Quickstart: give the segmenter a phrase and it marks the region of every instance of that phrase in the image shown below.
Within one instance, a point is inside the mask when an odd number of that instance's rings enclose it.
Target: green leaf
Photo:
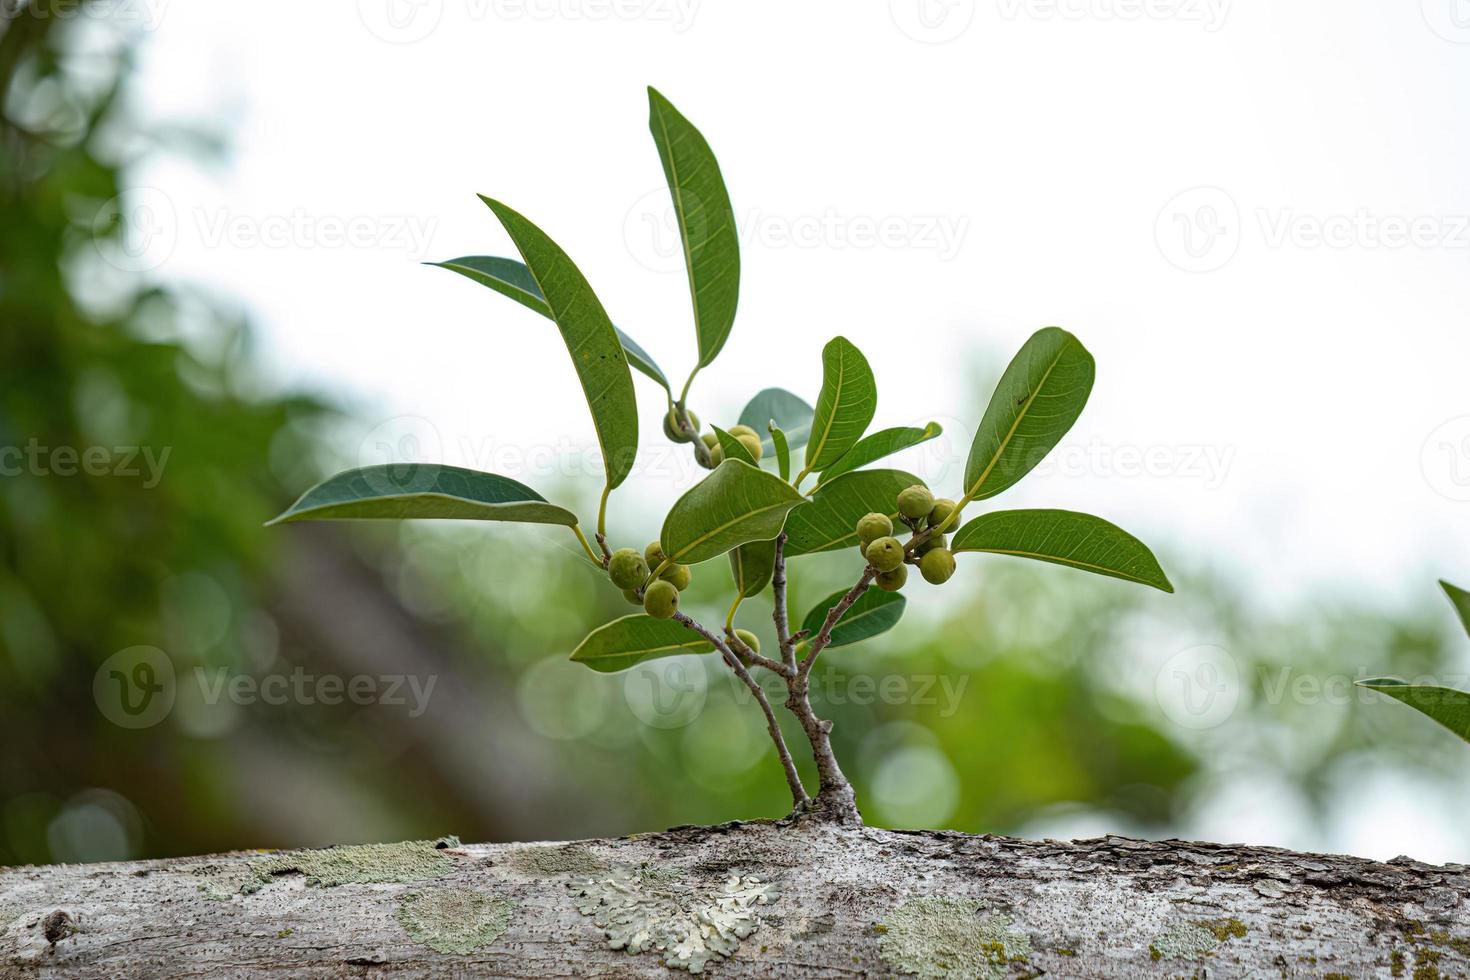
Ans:
[[[729,557],[737,591],[745,598],[750,598],[761,592],[774,576],[775,540],[754,542],[741,546],[729,552]]]
[[[832,631],[829,648],[848,645],[876,636],[893,628],[902,616],[906,603],[902,595],[870,587],[854,603],[837,622]],[[834,593],[809,610],[801,627],[809,632],[809,637],[815,637],[823,625],[830,610],[842,600],[848,590],[844,589]]]
[[[739,440],[726,431],[716,426],[711,426],[724,453],[726,459],[737,459],[752,465],[757,465],[757,461]]]
[[[1385,694],[1417,710],[1445,727],[1465,741],[1470,742],[1470,694],[1445,687],[1413,685],[1394,678],[1374,678],[1358,681],[1358,685]]]
[[[1041,461],[1073,425],[1085,405],[1095,377],[1094,359],[1072,335],[1053,326],[1034,333],[1006,368],[976,433],[966,465],[964,493],[972,499],[987,499],[1012,486]]]
[[[387,464],[342,472],[308,490],[298,501],[268,524],[272,525],[307,520],[350,519],[453,519],[516,522],[576,526],[577,517],[564,508],[551,504],[529,487],[503,476],[437,464]]]
[[[706,478],[683,495],[674,505],[667,516],[661,532],[661,546],[667,558],[676,563],[693,564],[715,558],[745,543],[774,539],[780,534],[788,513],[804,501],[801,494],[779,477],[737,459],[726,459]]]
[[[768,428],[772,444],[772,449],[777,460],[779,475],[784,480],[789,480],[791,476],[791,467],[790,448],[784,430],[773,423],[769,423]]]
[[[512,259],[488,256],[466,256],[442,262],[428,264],[456,272],[511,298],[538,313],[552,320],[552,313],[528,267]],[[670,384],[661,369],[641,346],[619,328],[613,327],[631,366],[671,392]]]
[[[853,471],[892,454],[933,439],[942,434],[942,427],[936,422],[930,422],[924,428],[900,427],[881,430],[864,437],[840,459],[820,474],[819,485],[845,473]]]
[[[806,503],[791,513],[787,523],[788,541],[786,551],[788,557],[857,546],[856,522],[870,512],[884,513],[896,521],[898,517],[896,498],[901,490],[924,482],[911,473],[890,469],[873,469],[845,474],[818,488]]]
[[[738,422],[754,429],[758,432],[767,431],[772,423],[783,430],[791,449],[802,448],[809,439],[814,412],[813,408],[797,395],[780,388],[768,388],[759,392],[751,399],[740,413]],[[773,452],[774,446],[770,440],[764,440],[766,453]]]
[[[1470,633],[1470,593],[1442,580],[1440,584],[1453,605],[1466,631]]]
[[[628,358],[614,327],[589,283],[562,249],[531,222],[502,203],[482,196],[482,200],[493,210],[519,250],[564,339],[590,408],[602,451],[608,489],[616,488],[625,480],[634,465],[638,442],[638,417]]]
[[[954,534],[950,547],[951,552],[982,552],[1023,557],[1059,564],[1152,587],[1172,593],[1173,588],[1154,556],[1142,542],[1111,523],[1090,515],[1060,510],[1018,510],[989,513],[968,522]]]
[[[599,672],[610,673],[626,669],[647,660],[686,654],[698,654],[714,651],[714,646],[693,631],[672,620],[661,620],[642,614],[634,614],[611,622],[593,631],[573,651],[571,659]]]
[[[683,245],[695,319],[701,368],[711,364],[726,342],[734,322],[738,300],[740,265],[737,229],[730,200],[716,158],[701,133],[658,92],[649,87],[650,127],[671,193]]]
[[[811,440],[806,444],[805,471],[820,471],[833,465],[860,440],[876,411],[877,393],[875,379],[864,355],[846,339],[839,336],[828,343],[823,351],[823,382],[813,419]]]

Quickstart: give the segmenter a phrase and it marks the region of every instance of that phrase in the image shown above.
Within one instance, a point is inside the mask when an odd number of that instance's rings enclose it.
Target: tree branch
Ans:
[[[674,620],[691,629],[713,644],[737,676],[750,690],[766,717],[769,735],[776,747],[796,809],[803,810],[811,800],[803,785],[769,700],[763,688],[754,679],[739,658],[722,638],[707,629],[686,614],[679,612],[674,615]]]
[[[788,609],[787,582],[784,550],[788,535],[784,531],[776,538],[772,584],[774,603],[773,617],[775,624],[782,661],[789,672],[786,676],[794,676],[797,669],[794,642],[791,637]]]
[[[818,656],[830,642],[832,630],[840,619],[867,589],[877,574],[877,569],[869,563],[858,581],[828,613],[821,628],[812,640],[811,648],[799,667],[799,677],[804,680],[808,677]]]

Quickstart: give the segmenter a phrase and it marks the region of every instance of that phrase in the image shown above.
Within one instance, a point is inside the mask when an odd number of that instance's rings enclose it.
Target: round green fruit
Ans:
[[[665,560],[665,555],[661,546],[661,542],[656,540],[647,545],[644,551],[644,557],[647,564],[650,569],[655,568]]]
[[[954,573],[956,568],[956,562],[952,552],[944,548],[936,548],[923,556],[920,560],[920,572],[924,579],[931,584],[940,585],[948,581]]]
[[[737,424],[728,429],[729,434],[738,438],[745,436],[753,436],[759,439],[759,434],[753,427],[742,424]]]
[[[893,532],[893,525],[891,519],[886,515],[874,512],[866,515],[857,521],[856,530],[861,548],[866,552],[866,546],[881,537],[891,536]]]
[[[929,489],[921,485],[914,485],[900,492],[897,499],[898,509],[901,515],[910,520],[917,520],[927,517],[931,512],[935,504],[935,498]]]
[[[753,632],[738,627],[734,632],[737,639],[742,643],[753,653],[758,654],[760,651],[760,643],[759,639]]]
[[[688,588],[692,580],[692,570],[688,565],[672,564],[660,574],[660,579],[674,585],[677,590],[682,591]]]
[[[937,498],[934,502],[934,506],[930,513],[928,523],[930,527],[937,527],[949,519],[956,509],[956,502],[947,498]],[[961,519],[961,514],[955,514],[954,519],[950,525],[951,529],[958,525]]]
[[[920,557],[936,549],[947,547],[947,540],[946,535],[940,534],[933,534],[927,540],[917,547],[916,554]]]
[[[610,559],[608,569],[611,580],[620,590],[636,589],[648,577],[649,569],[643,556],[635,548],[621,548],[614,552]]]
[[[643,606],[646,613],[655,619],[670,619],[678,612],[680,598],[678,590],[672,583],[659,579],[650,584],[643,597]]]
[[[906,565],[901,565],[887,572],[880,573],[876,578],[877,585],[886,592],[896,592],[903,588],[907,580],[908,572]]]
[[[712,467],[717,467],[725,460],[724,451],[721,445],[717,444],[709,449],[709,454]]]
[[[636,589],[625,589],[622,594],[632,605],[642,605],[643,600],[639,595]]]
[[[904,559],[904,547],[897,539],[891,536],[876,538],[865,550],[865,558],[880,572],[887,572],[902,566]]]
[[[758,461],[762,458],[764,450],[761,439],[757,435],[752,434],[748,435],[741,435],[737,437],[738,440],[754,460]]]
[[[671,409],[665,416],[663,422],[665,436],[672,441],[678,443],[693,443],[693,437],[689,436],[677,423],[676,413]],[[686,412],[689,422],[697,434],[701,424],[696,414],[691,411]]]

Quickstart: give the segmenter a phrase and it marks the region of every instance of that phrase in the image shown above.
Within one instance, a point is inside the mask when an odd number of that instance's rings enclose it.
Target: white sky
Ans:
[[[1264,604],[1325,589],[1427,603],[1436,575],[1470,581],[1470,330],[1470,185],[1463,179],[1470,22],[1449,0],[1385,4],[1208,0],[897,0],[865,3],[684,0],[377,0],[328,4],[149,0],[143,107],[150,119],[213,121],[234,140],[224,172],[160,161],[140,179],[167,232],[146,243],[145,261],[162,275],[219,286],[254,311],[274,377],[350,397],[364,415],[342,452],[372,458],[378,441],[414,434],[445,462],[489,468],[502,448],[592,444],[586,411],[555,329],[504,298],[419,260],[514,252],[476,192],[501,198],[542,226],[575,257],[615,319],[681,381],[695,357],[685,280],[667,230],[667,197],[646,122],[645,84],[655,84],[701,128],[718,153],[745,234],[740,318],[724,355],[698,382],[691,403],[706,421],[732,421],[750,393],[776,383],[814,400],[822,344],[840,332],[866,351],[879,376],[879,426],[942,420],[960,456],[989,391],[984,358],[1008,357],[1036,327],[1059,323],[1076,333],[1099,360],[1095,396],[1060,458],[997,503],[1060,506],[1100,512],[1181,560],[1215,560],[1240,573]],[[651,463],[615,500],[614,517],[650,526],[692,477]],[[954,489],[958,470],[931,452],[911,461],[943,491]],[[647,446],[656,447],[657,391],[638,377]],[[546,462],[510,472],[548,491]],[[326,237],[348,220],[361,227],[352,245]]]

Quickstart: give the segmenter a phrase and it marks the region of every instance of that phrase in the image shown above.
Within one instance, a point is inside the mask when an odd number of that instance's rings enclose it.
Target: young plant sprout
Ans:
[[[997,496],[1033,469],[1068,432],[1085,405],[1094,381],[1094,359],[1073,335],[1052,326],[1032,335],[1006,369],[976,432],[956,497],[939,497],[915,475],[871,464],[942,434],[938,424],[868,431],[877,409],[877,386],[868,361],[852,342],[837,336],[822,349],[822,384],[814,407],[792,392],[773,388],[756,393],[734,424],[705,431],[688,405],[695,378],[716,360],[735,322],[740,266],[735,220],[719,167],[705,139],[666,99],[650,89],[650,124],[680,225],[692,301],[699,359],[677,395],[657,362],[612,323],[588,282],[565,252],[536,226],[501,202],[482,197],[515,244],[522,260],[472,255],[437,264],[502,293],[551,320],[562,334],[589,405],[606,472],[592,545],[575,514],[507,477],[444,465],[376,466],[342,473],[311,489],[273,523],[307,520],[443,518],[565,525],[593,564],[641,611],[594,629],[571,656],[596,671],[620,671],[653,658],[714,651],[750,692],[763,712],[797,811],[858,823],[853,792],[831,749],[831,723],[816,716],[809,699],[810,674],[822,652],[883,633],[900,620],[911,565],[928,584],[944,585],[957,573],[957,554],[984,553],[1034,558],[1171,591],[1172,586],[1149,549],[1125,531],[1095,516],[1059,510],[992,511],[962,523],[966,508]],[[625,542],[609,545],[607,499],[631,474],[639,432],[631,369],[664,389],[663,434],[712,472],[674,503],[656,540],[641,550]],[[819,602],[796,624],[788,611],[788,564],[793,558],[831,551],[851,552],[855,583]],[[726,558],[733,576],[731,604],[722,626],[706,626],[680,608],[694,565]],[[753,672],[766,670],[785,681],[787,708],[809,741],[818,774],[817,793],[809,795],[779,726],[774,707]],[[742,602],[770,589],[777,647],[765,655],[755,634],[735,624]]]

